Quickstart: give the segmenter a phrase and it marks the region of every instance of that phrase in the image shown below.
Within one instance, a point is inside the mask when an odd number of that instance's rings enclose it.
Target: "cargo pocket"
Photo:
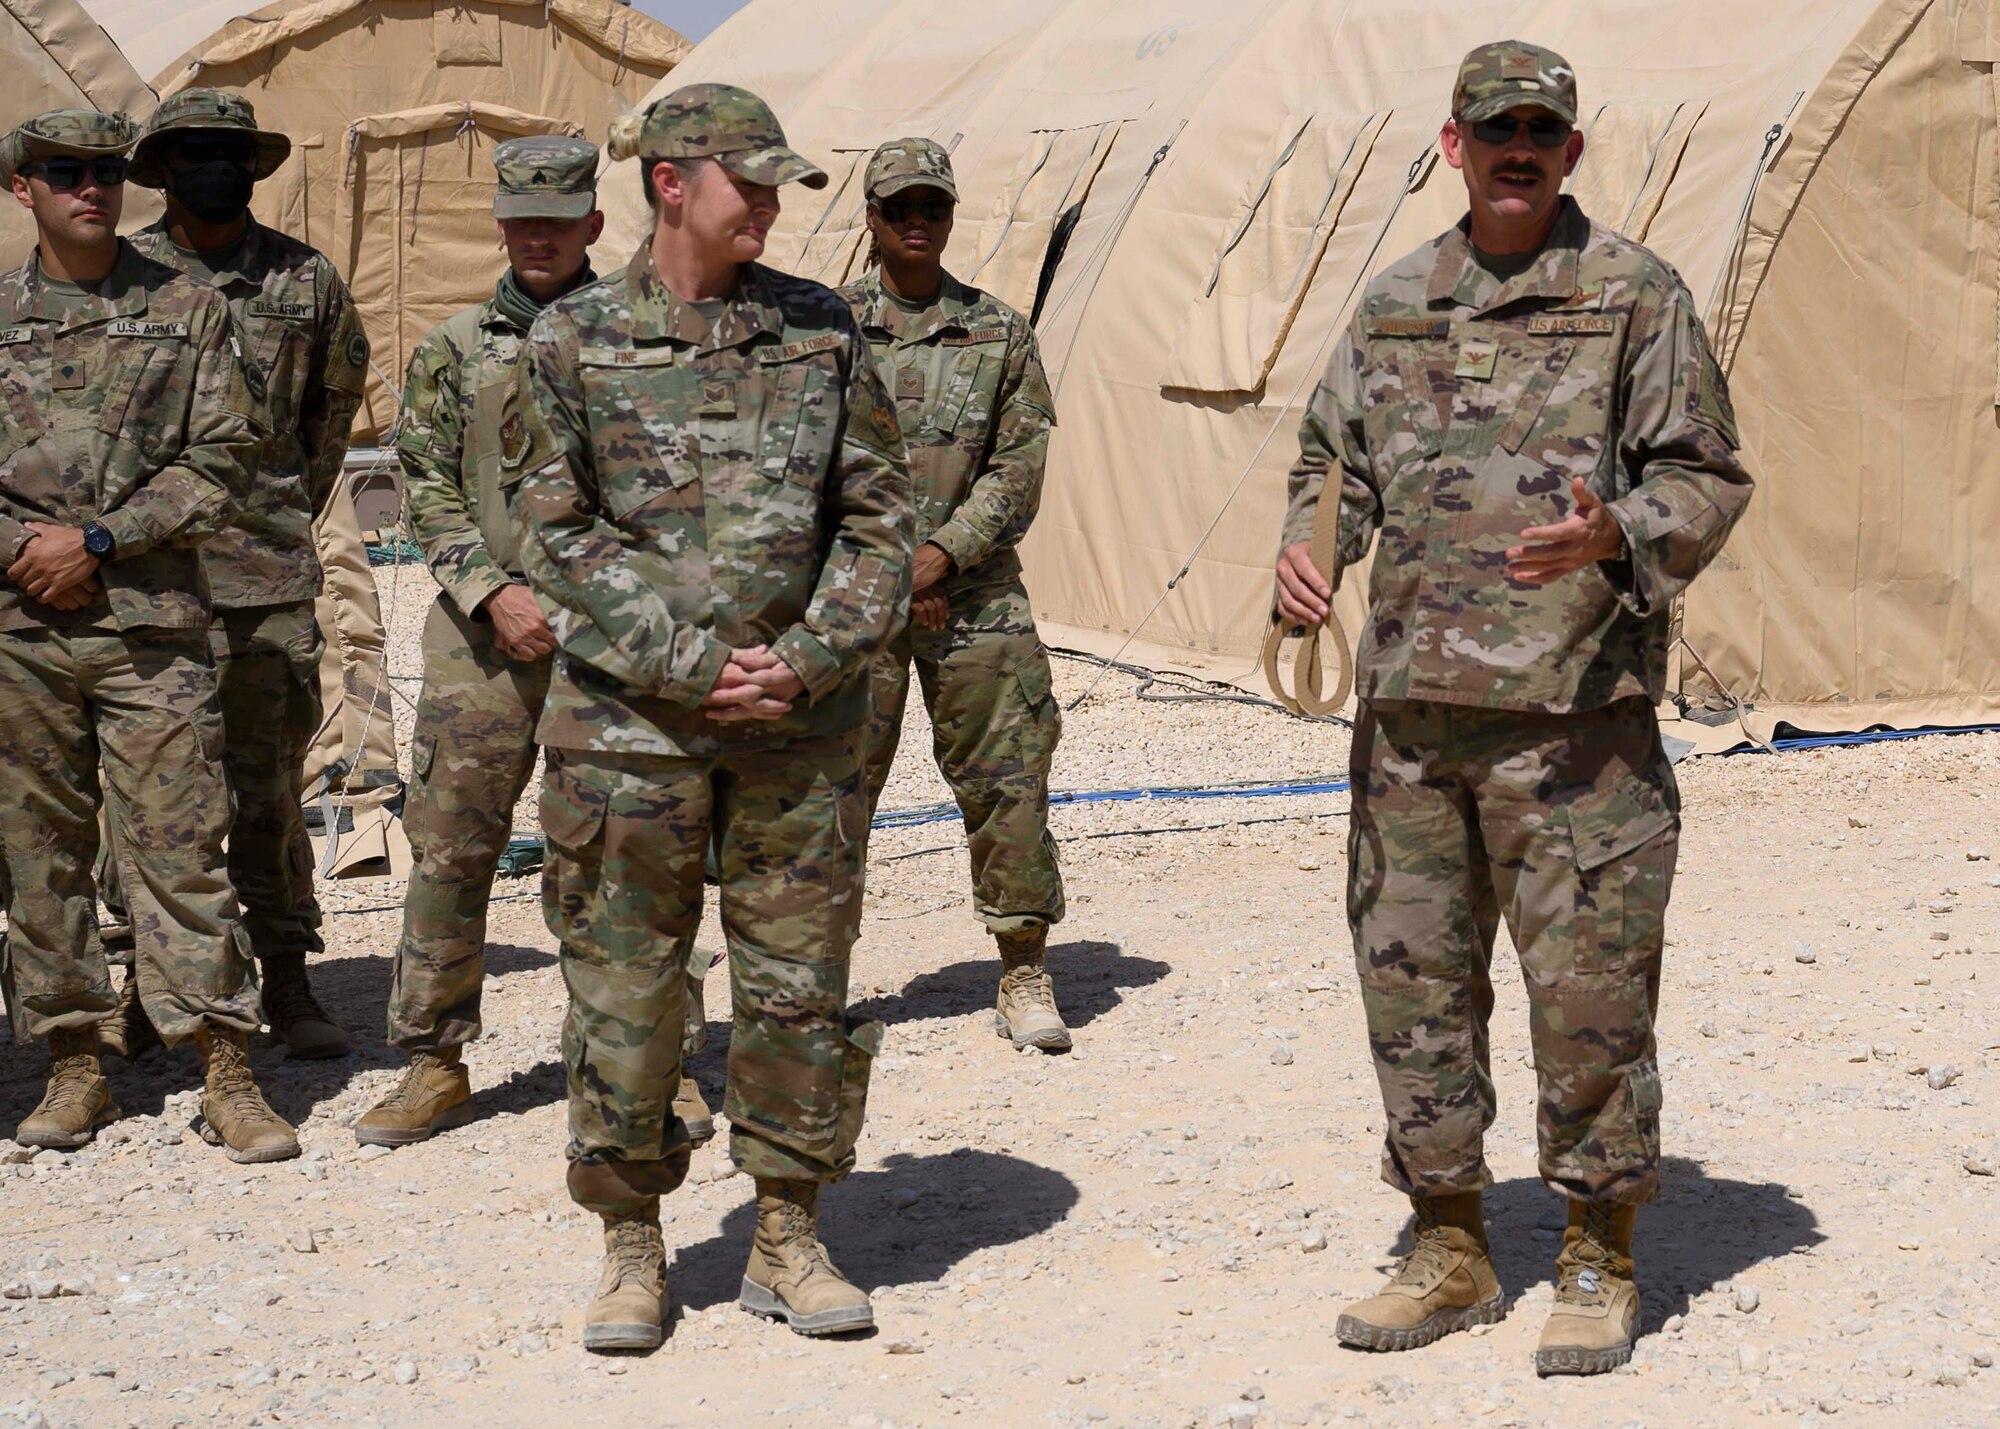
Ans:
[[[545,850],[543,885],[544,915],[564,945],[564,957],[593,958],[601,935],[599,875],[603,858],[603,832],[609,806],[609,791],[593,788],[574,775],[558,752],[551,749],[539,803]]]
[[[1672,869],[1672,857],[1680,819],[1668,792],[1635,775],[1607,789],[1597,790],[1571,804],[1567,810],[1576,875],[1573,939],[1574,971],[1580,974],[1623,973],[1659,948]]]

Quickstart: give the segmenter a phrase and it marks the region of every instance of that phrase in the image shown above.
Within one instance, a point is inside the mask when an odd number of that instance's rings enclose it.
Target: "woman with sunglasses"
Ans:
[[[30,119],[0,145],[0,177],[37,221],[38,251],[0,287],[0,553],[0,762],[12,781],[1,807],[16,1033],[47,1038],[53,1066],[46,1096],[15,1133],[26,1146],[80,1148],[119,1113],[98,1059],[98,1025],[116,1004],[96,925],[94,878],[100,800],[132,907],[139,995],[150,1022],[170,1047],[193,1041],[204,1063],[203,1137],[241,1163],[298,1156],[295,1133],[264,1101],[250,1072],[246,1039],[263,1017],[224,847],[230,816],[206,592],[196,547],[227,527],[252,478],[258,442],[225,299],[211,288],[147,258],[116,236],[134,127],[125,115],[59,110]]]
[[[1047,822],[1050,767],[1061,729],[1048,658],[1036,631],[1016,550],[1038,509],[1054,408],[1029,321],[995,297],[960,283],[942,267],[959,197],[948,153],[930,139],[908,138],[883,144],[866,167],[867,222],[878,264],[844,291],[895,399],[908,453],[917,524],[911,625],[871,667],[872,706],[866,758],[872,815],[896,752],[913,662],[932,721],[935,756],[966,821],[976,915],[997,941],[1002,967],[994,1028],[1018,1049],[1067,1050],[1072,1041],[1058,1011],[1045,961],[1048,930],[1064,913],[1063,884]]]
[[[1511,41],[1478,47],[1464,59],[1439,147],[1467,185],[1468,217],[1371,281],[1307,411],[1281,545],[1277,616],[1290,625],[1322,622],[1341,573],[1377,544],[1357,668],[1360,701],[1353,738],[1348,907],[1368,1034],[1386,1112],[1382,1179],[1413,1200],[1415,1245],[1383,1292],[1346,1309],[1335,1335],[1354,1347],[1401,1352],[1505,1315],[1507,1303],[1486,1248],[1483,1137],[1498,1112],[1489,1064],[1490,960],[1503,913],[1524,973],[1536,1073],[1540,1177],[1567,1205],[1568,1223],[1535,1365],[1540,1374],[1601,1374],[1630,1361],[1640,1315],[1632,1245],[1637,1210],[1659,1191],[1661,1081],[1654,1035],[1667,903],[1677,854],[1679,797],[1656,723],[1676,598],[1719,552],[1751,496],[1725,385],[1688,292],[1667,263],[1588,218],[1561,186],[1582,157],[1575,71],[1551,50]]]

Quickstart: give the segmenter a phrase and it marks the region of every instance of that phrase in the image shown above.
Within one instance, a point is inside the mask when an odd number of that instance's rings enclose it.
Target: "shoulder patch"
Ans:
[[[501,463],[508,469],[518,469],[527,456],[530,443],[527,425],[521,412],[510,402],[500,426]]]
[[[941,345],[948,346],[967,346],[998,342],[1006,342],[1010,336],[1009,328],[1002,327],[977,330],[959,334],[947,334],[940,339]]]
[[[31,341],[36,330],[30,325],[19,325],[0,329],[0,346],[13,345]]]
[[[1575,314],[1556,313],[1533,316],[1527,322],[1527,332],[1531,335],[1591,336],[1610,336],[1617,332],[1619,323],[1616,316],[1608,314]]]
[[[822,352],[836,350],[844,345],[843,335],[837,333],[829,333],[785,345],[758,349],[759,361],[768,364],[785,362]]]
[[[1369,320],[1364,327],[1365,335],[1371,338],[1441,339],[1449,336],[1451,324],[1449,319],[1378,318]]]
[[[186,340],[190,331],[188,322],[184,320],[147,321],[136,319],[120,319],[110,324],[106,332],[110,337],[127,338]]]
[[[629,368],[639,368],[671,366],[676,358],[672,347],[640,348],[582,347],[578,353],[578,363],[583,366]]]

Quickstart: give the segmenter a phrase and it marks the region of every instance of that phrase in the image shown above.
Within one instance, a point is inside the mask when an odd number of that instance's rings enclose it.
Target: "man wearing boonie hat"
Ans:
[[[535,730],[547,693],[556,641],[522,574],[519,546],[499,490],[499,406],[511,388],[522,341],[546,303],[596,281],[587,254],[604,227],[597,203],[598,149],[583,138],[533,135],[497,145],[494,215],[510,261],[491,299],[447,319],[420,344],[409,364],[398,441],[411,528],[441,589],[424,631],[425,678],[413,743],[413,776],[404,817],[414,857],[388,1010],[388,1041],[411,1054],[405,1078],[354,1127],[361,1144],[406,1146],[469,1119],[473,1105],[462,1047],[479,1035],[487,908],[498,867],[512,837],[514,810],[536,763]],[[683,1076],[675,1108],[699,1142],[713,1135],[713,1119],[692,1077]]]
[[[131,240],[140,253],[218,289],[228,301],[241,363],[260,414],[262,440],[248,496],[231,526],[201,548],[201,564],[214,607],[210,633],[224,726],[223,759],[236,808],[227,854],[252,950],[262,971],[264,1009],[273,1034],[297,1058],[337,1057],[351,1050],[347,1036],[318,1003],[307,981],[306,958],[323,951],[310,845],[301,810],[301,770],[321,713],[318,667],[323,642],[313,609],[322,582],[311,526],[340,475],[365,377],[368,346],[346,285],[321,252],[258,222],[248,209],[256,185],[286,163],[292,144],[284,135],[260,129],[250,101],[215,89],[191,89],[164,100],[136,143],[131,181],[164,191],[166,214]],[[105,1023],[106,1048],[131,1059],[154,1041],[132,976],[128,974],[116,1016]],[[126,888],[111,860],[100,862],[100,895],[114,915],[123,914]]]
[[[223,853],[230,818],[207,600],[196,546],[227,528],[252,481],[258,436],[225,300],[212,289],[146,257],[115,235],[135,128],[125,115],[70,110],[37,115],[0,141],[0,178],[35,216],[39,246],[20,269],[0,280],[0,380],[13,397],[0,423],[0,757],[14,782],[0,809],[15,1031],[49,1040],[52,1068],[46,1096],[14,1133],[24,1145],[79,1148],[119,1113],[98,1059],[98,1026],[117,1005],[94,916],[99,801],[132,904],[138,996],[151,1023],[171,1046],[193,1041],[205,1066],[202,1136],[241,1163],[297,1156],[295,1133],[265,1102],[249,1070],[246,1036],[263,1021],[249,946]]]
[[[1353,740],[1348,907],[1369,1038],[1386,1111],[1383,1179],[1412,1199],[1415,1243],[1383,1293],[1348,1308],[1335,1327],[1345,1344],[1406,1351],[1506,1313],[1483,1224],[1484,1133],[1497,1114],[1489,1062],[1490,957],[1503,915],[1522,963],[1539,1088],[1539,1173],[1569,1209],[1552,1310],[1535,1357],[1540,1374],[1598,1374],[1629,1361],[1640,1315],[1631,1242],[1638,1208],[1659,1189],[1661,1080],[1654,1035],[1667,903],[1677,853],[1679,796],[1656,724],[1676,598],[1718,553],[1751,496],[1725,383],[1687,289],[1660,258],[1589,219],[1561,187],[1583,154],[1574,69],[1552,50],[1511,40],[1466,55],[1439,145],[1467,182],[1468,218],[1371,281],[1306,413],[1278,563],[1277,618],[1294,626],[1323,622],[1340,575],[1377,543],[1356,669],[1360,701]]]
[[[866,341],[834,291],[759,265],[784,183],[823,184],[824,173],[791,148],[769,106],[740,88],[706,83],[680,89],[612,126],[611,158],[636,158],[655,219],[649,238],[623,270],[546,308],[530,333],[499,431],[501,470],[527,573],[560,648],[538,733],[548,758],[540,812],[548,852],[543,903],[571,995],[563,1037],[569,1089],[569,1191],[606,1224],[604,1275],[584,1321],[589,1349],[643,1348],[660,1343],[665,1285],[659,1204],[687,1175],[690,1132],[670,1104],[679,1079],[686,983],[676,960],[701,919],[704,869],[713,846],[735,1007],[725,1107],[734,1162],[756,1182],[757,1222],[741,1303],[804,1334],[837,1334],[873,1324],[868,1296],[838,1273],[819,1239],[820,1188],[852,1169],[879,1026],[847,1020],[848,961],[862,902],[866,804],[859,744],[867,707],[866,668],[907,619],[911,522],[902,438]]]
[[[1063,883],[1048,825],[1049,773],[1061,726],[1047,653],[1038,638],[1017,552],[1039,506],[1054,406],[1029,320],[992,295],[964,286],[942,266],[959,197],[948,152],[929,138],[905,138],[882,144],[865,168],[867,222],[879,262],[844,291],[894,395],[908,452],[916,519],[912,625],[873,666],[867,757],[871,815],[894,759],[914,661],[931,721],[934,755],[964,817],[973,876],[975,914],[996,940],[1002,964],[993,1027],[1018,1049],[1067,1050],[1072,1041],[1057,1009],[1044,957],[1049,929],[1064,913]]]

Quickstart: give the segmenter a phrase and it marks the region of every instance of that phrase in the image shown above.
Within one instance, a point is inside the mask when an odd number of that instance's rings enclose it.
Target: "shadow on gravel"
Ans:
[[[1694,1296],[1731,1280],[1763,1262],[1810,1250],[1826,1241],[1814,1213],[1779,1183],[1711,1178],[1700,1162],[1669,1156],[1664,1159],[1660,1199],[1640,1210],[1634,1248],[1642,1299],[1642,1333],[1651,1334],[1670,1316],[1687,1313]],[[1510,1298],[1539,1283],[1552,1281],[1566,1211],[1563,1199],[1534,1177],[1500,1182],[1485,1194],[1489,1239],[1496,1268]],[[1407,1225],[1395,1251],[1400,1255],[1410,1248]]]
[[[1013,1156],[965,1149],[945,1155],[890,1157],[882,1170],[858,1172],[823,1192],[822,1234],[837,1266],[865,1290],[941,1279],[964,1257],[987,1248],[1026,1240],[1063,1221],[1079,1199],[1078,1189],[1065,1175]],[[737,1299],[755,1222],[754,1200],[748,1199],[727,1215],[717,1237],[679,1251],[668,1271],[674,1300],[690,1311]],[[917,1194],[914,1202],[899,1208],[891,1194],[900,1190]]]
[[[1097,940],[1050,944],[1046,957],[1064,1020],[1072,1029],[1083,1028],[1122,1004],[1124,990],[1157,983],[1173,970],[1167,962],[1126,955],[1118,945]],[[911,979],[898,994],[867,999],[852,1006],[853,1016],[895,1024],[927,1019],[942,1019],[991,1010],[1001,969],[997,955],[959,962]]]

